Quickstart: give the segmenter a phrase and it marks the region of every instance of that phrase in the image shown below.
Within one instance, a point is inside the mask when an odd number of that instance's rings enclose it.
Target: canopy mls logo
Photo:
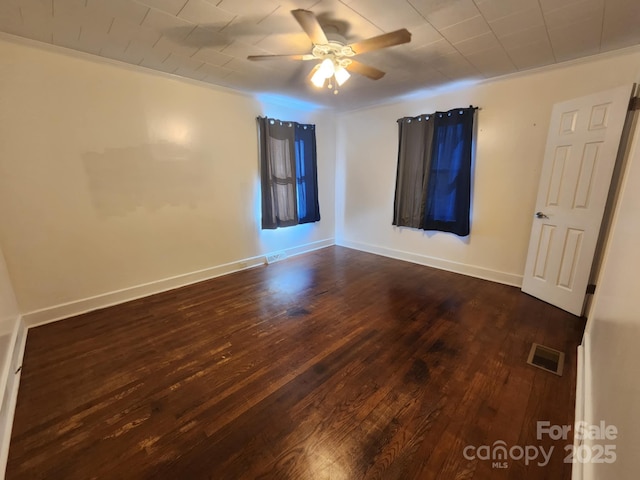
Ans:
[[[532,462],[538,460],[536,465],[543,467],[548,464],[554,449],[553,445],[547,450],[541,446],[540,447],[531,445],[524,446],[516,445],[509,448],[505,441],[499,440],[490,445],[485,445],[477,447],[469,445],[464,448],[463,453],[464,458],[468,460],[491,460],[493,468],[508,468],[508,460],[518,461],[523,460],[527,466]]]
[[[564,450],[567,454],[564,458],[564,463],[614,463],[616,459],[616,445],[612,443],[602,444],[606,442],[614,442],[618,435],[618,429],[613,425],[607,425],[603,420],[598,424],[590,424],[584,421],[576,423],[573,437],[576,442],[565,445]],[[474,446],[468,444],[463,450],[463,455],[465,459],[470,461],[475,460],[491,461],[493,468],[504,469],[509,468],[509,461],[523,461],[526,466],[533,464],[543,468],[548,465],[555,449],[553,445],[546,448],[541,445],[515,445],[509,447],[505,441],[497,440],[491,445]],[[537,421],[536,439],[540,441],[546,438],[556,441],[569,441],[569,435],[572,430],[572,425],[553,425],[547,421]]]

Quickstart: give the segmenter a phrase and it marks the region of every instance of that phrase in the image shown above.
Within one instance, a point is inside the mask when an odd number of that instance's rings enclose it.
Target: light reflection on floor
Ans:
[[[313,284],[315,271],[307,268],[273,268],[267,265],[268,285],[268,289],[276,294],[283,294],[289,297],[287,300],[292,301]]]

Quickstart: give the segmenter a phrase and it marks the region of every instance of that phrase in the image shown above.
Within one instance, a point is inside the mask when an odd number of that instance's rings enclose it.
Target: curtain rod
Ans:
[[[436,111],[436,112],[424,114],[421,114],[417,116],[411,117],[404,117],[397,119],[397,122],[402,122],[403,120],[410,119],[417,119],[424,116],[430,117],[429,116],[435,115],[438,113],[447,113],[445,112]],[[468,109],[471,109],[475,111],[478,110],[482,110],[482,108],[477,106],[469,105]],[[466,109],[465,107],[459,107],[451,109],[448,111],[452,111]]]

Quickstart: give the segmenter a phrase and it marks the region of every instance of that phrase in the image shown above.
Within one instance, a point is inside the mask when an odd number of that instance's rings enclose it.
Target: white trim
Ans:
[[[6,382],[5,389],[1,392],[3,396],[2,407],[0,414],[0,480],[4,480],[8,458],[11,436],[21,374],[18,368],[21,367],[25,350],[27,334],[27,328],[21,317],[18,317],[15,330],[15,334],[12,338],[13,343],[10,347],[12,354],[8,367],[8,375]]]
[[[367,104],[348,109],[338,111],[342,114],[347,114],[406,103],[409,97],[414,101],[427,100],[446,93],[467,89],[470,85],[478,86],[500,81],[559,70],[577,65],[586,64],[622,55],[631,55],[640,52],[640,45],[629,46],[565,61],[517,71],[498,76],[485,78],[479,77],[474,77],[446,83],[435,87],[406,92],[396,96],[386,98],[377,103]]]
[[[585,331],[582,342],[578,349],[575,421],[574,426],[583,421],[587,424],[595,424],[593,397],[593,381],[591,351],[591,341],[589,332]],[[592,480],[594,477],[593,463],[587,463],[575,462],[572,466],[572,480]],[[574,453],[578,447],[583,444],[589,449],[593,448],[593,441],[588,438],[581,440],[576,440],[574,436]]]
[[[223,85],[206,82],[161,71],[94,54],[28,38],[0,31],[0,39],[11,43],[24,45],[66,55],[72,57],[109,65],[114,65],[132,71],[136,71],[212,89],[223,92],[231,93],[249,98],[255,98],[255,94],[266,93],[261,91],[246,91]],[[479,85],[540,73],[546,72],[614,57],[620,55],[633,54],[640,51],[640,45],[629,46],[557,63],[552,63],[538,67],[522,70],[495,77],[483,78],[478,77],[466,79],[475,85]],[[350,108],[330,107],[326,105],[313,103],[314,107],[320,109],[329,109],[342,114],[362,111],[406,102],[406,96],[413,96],[417,99],[428,99],[440,95],[444,91],[454,91],[465,88],[469,85],[466,80],[462,80],[457,88],[451,89],[451,82],[430,89],[406,92],[400,95],[385,98],[374,103],[370,103]],[[311,103],[308,99],[298,97],[293,98]]]
[[[312,242],[307,244],[299,245],[294,247],[288,248],[283,249],[286,253],[288,257],[291,257],[307,253],[329,247],[335,245],[335,239],[333,238]],[[266,263],[266,256],[269,254],[264,254],[265,261]]]
[[[266,263],[266,258],[271,252],[253,257],[251,257],[201,270],[162,279],[106,293],[53,306],[23,314],[25,325],[29,328],[53,322],[84,313],[152,295],[246,269],[252,268]],[[335,244],[334,239],[330,238],[284,249],[288,256],[294,256],[330,246]]]
[[[522,283],[522,275],[498,271],[482,267],[429,256],[416,253],[403,251],[365,243],[346,240],[341,240],[338,245],[370,253],[427,266],[443,270],[470,276],[512,286],[520,287]]]
[[[115,66],[129,71],[146,74],[211,89],[216,91],[233,94],[253,100],[260,94],[265,93],[261,91],[257,92],[251,91],[240,90],[232,86],[227,86],[196,79],[154,69],[140,65],[128,63],[123,61],[46,42],[45,42],[0,31],[0,39],[11,43],[39,49],[56,54],[61,54],[72,58],[84,60],[99,64]],[[313,103],[309,100],[291,97],[306,102],[316,110],[330,108],[325,105]]]
[[[574,420],[574,425],[578,425],[579,422],[585,421],[584,411],[585,401],[585,349],[584,345],[579,345],[577,351],[577,370],[576,393],[575,413]],[[583,480],[583,466],[582,462],[576,462],[572,464],[572,473],[571,480]],[[574,455],[581,442],[574,436]]]
[[[198,86],[205,87],[222,92],[234,94],[251,99],[254,99],[254,93],[240,90],[234,88],[202,81],[188,77],[185,77],[139,65],[128,63],[123,61],[86,52],[54,44],[12,34],[0,31],[0,40],[19,45],[35,48],[53,53],[65,55],[72,58],[84,60],[100,64],[116,66],[130,71],[149,74],[154,76],[183,82]]]
[[[20,316],[17,316],[13,321],[13,326],[11,330],[8,346],[3,358],[0,361],[0,395],[3,395],[0,399],[0,412],[4,404],[4,393],[6,389],[11,369],[12,361],[14,353],[21,322]]]

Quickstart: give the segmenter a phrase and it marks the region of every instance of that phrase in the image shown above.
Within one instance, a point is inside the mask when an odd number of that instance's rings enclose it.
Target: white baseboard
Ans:
[[[284,249],[288,257],[295,256],[321,249],[331,246],[335,245],[335,238],[331,238],[306,244],[301,245],[290,248]],[[266,259],[267,254],[262,256]]]
[[[18,317],[15,333],[12,338],[14,342],[11,349],[11,358],[9,363],[5,387],[3,392],[2,405],[0,412],[0,479],[4,480],[5,476],[14,417],[17,400],[18,390],[21,374],[21,368],[25,350],[27,334],[27,328],[22,319]]]
[[[29,328],[60,320],[84,313],[152,295],[235,272],[266,264],[266,254],[247,258],[197,271],[179,275],[131,287],[65,303],[23,314],[23,322]],[[293,247],[284,250],[289,257],[327,247],[335,244],[334,239],[330,238]]]
[[[493,270],[481,267],[428,256],[365,243],[346,240],[341,240],[337,244],[341,246],[396,259],[402,260],[439,269],[462,274],[499,283],[517,287],[521,287],[522,283],[522,275],[515,274]]]

